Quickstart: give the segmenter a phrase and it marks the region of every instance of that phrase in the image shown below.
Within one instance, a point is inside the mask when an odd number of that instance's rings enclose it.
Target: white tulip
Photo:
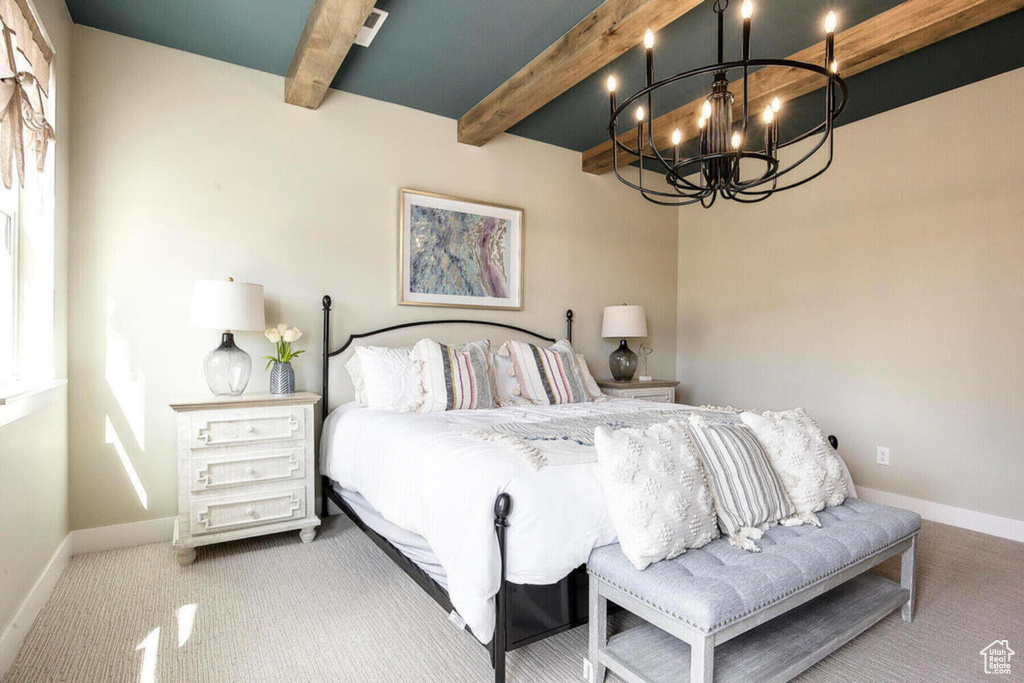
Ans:
[[[271,342],[276,344],[281,341],[281,335],[276,328],[270,328],[265,331],[265,337]]]
[[[287,324],[281,323],[276,328],[279,334],[283,337],[288,328]]]
[[[290,343],[296,341],[303,335],[300,329],[296,327],[293,327],[286,330],[283,335],[283,341]]]

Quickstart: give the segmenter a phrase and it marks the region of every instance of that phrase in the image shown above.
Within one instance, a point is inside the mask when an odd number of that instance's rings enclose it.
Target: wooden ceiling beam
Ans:
[[[376,0],[315,0],[286,75],[285,84],[285,99],[287,103],[312,109],[318,108],[324,98],[344,59],[374,6]]]
[[[657,31],[700,4],[703,0],[606,0],[606,1],[458,120],[458,141],[476,146],[484,145],[641,42],[644,33],[647,28]]]
[[[835,53],[840,73],[847,78],[1024,7],[1024,0],[909,0],[835,35]],[[759,117],[762,109],[777,95],[783,103],[824,87],[824,78],[795,69],[767,68],[751,74],[748,80],[751,117]],[[656,145],[661,149],[669,149],[671,132],[678,127],[683,134],[683,140],[692,139],[698,135],[697,120],[703,97],[656,118],[654,124]],[[609,140],[583,152],[582,167],[585,172],[600,175],[613,170],[612,144]],[[825,45],[824,41],[791,55],[788,59],[824,65]],[[636,130],[619,135],[619,140],[630,146],[636,145]],[[637,159],[620,151],[618,162],[622,167]],[[741,82],[735,82],[729,87],[740,102]],[[737,116],[741,116],[741,107],[736,107]]]

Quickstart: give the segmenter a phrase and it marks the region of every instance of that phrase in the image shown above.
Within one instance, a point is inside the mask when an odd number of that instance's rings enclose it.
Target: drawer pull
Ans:
[[[255,427],[252,425],[247,425],[244,430],[248,433],[252,433],[255,431]]]
[[[245,514],[251,517],[256,515],[255,511],[252,507],[249,507],[245,509]]]
[[[245,473],[249,475],[253,475],[254,473],[254,469],[250,466],[249,466],[244,469]]]

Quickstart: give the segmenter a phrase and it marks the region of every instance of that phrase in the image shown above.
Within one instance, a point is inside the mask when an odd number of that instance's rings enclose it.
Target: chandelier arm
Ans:
[[[816,145],[799,160],[773,175],[775,180],[781,177],[796,169],[818,152],[825,143],[831,140],[833,131],[829,130],[819,139]],[[759,183],[748,186],[751,190],[755,189],[758,185],[764,183]],[[786,187],[780,189],[790,189]]]
[[[823,167],[811,175],[798,181],[782,187],[774,187],[770,190],[756,190],[746,191],[742,194],[751,195],[760,195],[762,194],[769,195],[777,191],[783,191],[796,188],[815,179],[824,173],[830,167],[833,160],[833,146],[830,140],[828,159]],[[795,168],[794,166],[787,170]]]
[[[639,191],[644,194],[652,194],[656,196],[672,198],[681,196],[685,196],[677,192],[675,193],[670,193],[643,187],[623,177],[617,168],[614,171],[617,178],[624,184],[631,188]]]

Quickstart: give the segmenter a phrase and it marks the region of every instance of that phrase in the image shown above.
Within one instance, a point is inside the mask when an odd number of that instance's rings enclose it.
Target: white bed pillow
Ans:
[[[422,399],[417,412],[436,412],[450,410],[490,409],[496,407],[490,365],[490,342],[486,340],[472,342],[459,348],[423,338],[413,348],[411,357],[419,366]]]
[[[356,393],[356,402],[361,406],[376,410],[386,410],[408,412],[415,411],[422,400],[422,394],[419,381],[419,368],[411,358],[411,348],[397,348],[365,346],[357,348],[345,366],[351,376]]]
[[[513,370],[511,358],[506,355],[491,352],[490,356],[495,390],[495,402],[500,407],[528,404],[530,403],[521,397],[518,381]]]
[[[699,548],[719,536],[714,506],[696,450],[679,419],[644,427],[613,430],[602,426],[595,429],[595,443],[599,457],[598,463],[601,483],[623,553],[639,571],[652,563],[678,556],[690,548]]]
[[[814,514],[826,507],[842,504],[847,495],[844,467],[818,426],[803,407],[791,410],[761,413],[743,412],[739,417],[755,434],[767,453],[797,513],[811,523],[820,524]]]
[[[597,384],[591,372],[583,355],[579,353],[575,353],[576,358],[581,378],[588,393],[593,401],[603,401],[607,398],[603,393]]]

